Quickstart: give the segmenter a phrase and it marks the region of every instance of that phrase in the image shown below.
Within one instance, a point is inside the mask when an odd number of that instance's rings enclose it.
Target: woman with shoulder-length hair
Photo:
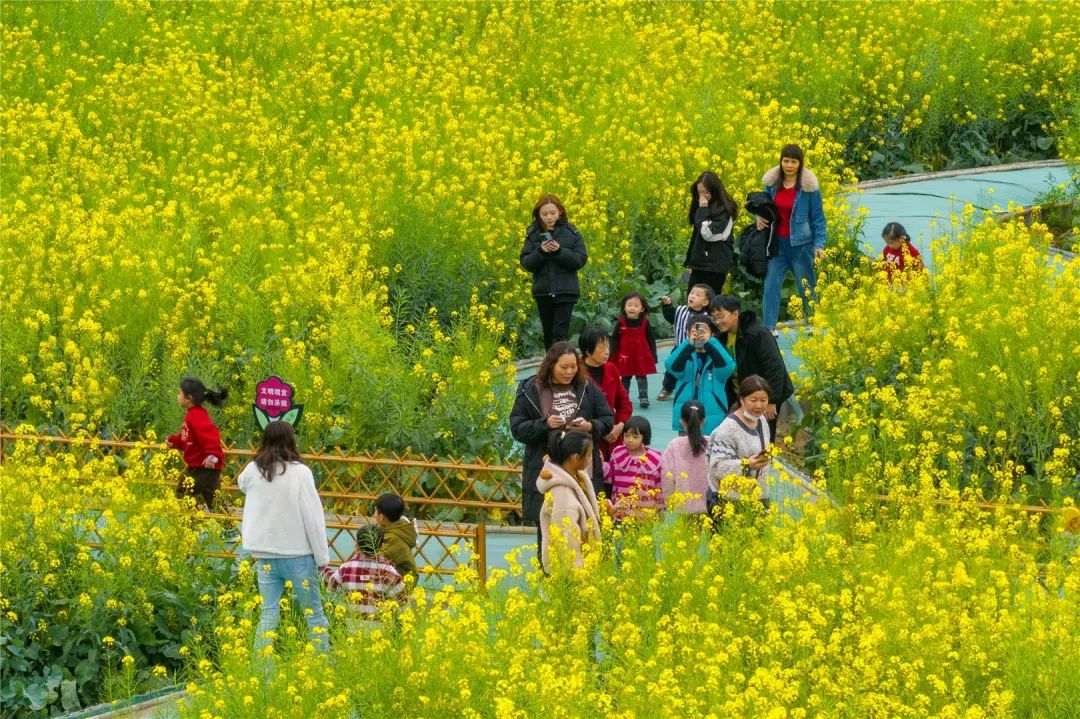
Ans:
[[[690,271],[688,291],[698,284],[705,284],[713,289],[714,294],[721,294],[731,264],[734,248],[732,237],[733,223],[738,213],[738,206],[725,188],[719,177],[711,171],[704,171],[690,186],[691,201],[689,211],[689,221],[693,229],[684,264]]]
[[[789,271],[794,274],[798,291],[803,303],[804,314],[809,317],[811,299],[816,299],[815,287],[816,281],[814,262],[823,257],[826,240],[826,223],[818,178],[804,164],[804,152],[798,145],[788,144],[782,148],[779,164],[765,173],[762,180],[766,191],[773,199],[778,214],[776,254],[769,259],[764,283],[763,324],[775,333],[779,315],[782,286]],[[758,229],[764,229],[770,224],[765,218],[757,217]]]
[[[522,515],[524,520],[535,523],[539,521],[543,497],[536,484],[548,450],[549,434],[554,431],[579,430],[591,435],[594,444],[610,433],[614,424],[613,412],[601,390],[589,378],[588,372],[578,350],[568,342],[556,342],[547,352],[536,375],[521,382],[510,416],[511,435],[525,446],[522,471]],[[592,454],[590,479],[595,493],[603,487],[603,477],[600,452]]]
[[[559,198],[546,192],[538,200],[532,212],[533,221],[526,230],[524,245],[520,255],[520,265],[533,275],[532,291],[541,321],[545,349],[550,348],[554,342],[569,340],[572,313],[580,293],[577,273],[586,264],[588,257],[585,244],[577,228],[568,221],[566,210]]]

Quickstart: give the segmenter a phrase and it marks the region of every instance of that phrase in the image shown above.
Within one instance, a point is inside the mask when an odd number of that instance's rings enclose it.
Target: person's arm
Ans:
[[[257,466],[252,462],[250,462],[241,472],[237,478],[237,483],[238,487],[243,494],[247,494],[250,488],[252,480],[258,472]]]
[[[824,250],[826,243],[826,236],[827,230],[822,198],[820,190],[809,193],[809,221],[812,231],[814,246],[815,250]]]
[[[543,252],[541,248],[541,242],[537,233],[527,232],[524,244],[520,256],[520,263],[523,268],[530,272],[535,273],[541,270],[552,255]]]
[[[175,434],[169,435],[166,439],[166,445],[173,449],[181,449],[182,445],[181,440],[181,436],[180,432]]]
[[[676,311],[675,305],[671,302],[662,303],[661,308],[662,315],[668,323],[674,325],[675,321]]]
[[[617,357],[620,343],[620,326],[617,317],[616,319],[609,337],[609,358],[613,359]]]
[[[698,222],[703,240],[710,243],[728,240],[731,236],[733,227],[733,223],[726,212],[721,212],[714,217],[710,217],[709,208],[699,208],[698,215]]]
[[[745,476],[746,472],[736,447],[730,435],[725,432],[715,432],[709,437],[708,466],[710,484],[714,486],[720,486],[721,481],[730,475]]]
[[[708,340],[705,345],[705,352],[712,358],[714,367],[723,367],[734,363],[733,359],[717,338],[713,337]]]
[[[196,443],[207,457],[214,457],[213,465],[204,463],[205,466],[220,470],[224,464],[224,458],[219,429],[209,417],[200,413],[200,416],[206,418],[196,421],[188,422],[189,430],[195,437]]]
[[[651,323],[646,323],[646,338],[655,363],[659,361],[658,356],[657,343],[653,328]]]
[[[665,363],[666,369],[672,374],[679,377],[684,371],[695,349],[689,340],[684,340],[669,356]]]
[[[568,551],[572,553],[575,559],[574,567],[583,567],[582,543],[579,531],[579,511],[575,508],[556,507],[552,513],[550,528],[552,536],[550,542],[552,551],[561,544],[555,538],[554,533],[559,532],[563,538]]]
[[[300,479],[300,489],[298,499],[299,507],[304,529],[317,567],[323,567],[329,564],[329,553],[324,512],[321,501],[314,484],[313,476],[309,468],[303,465],[298,465],[304,474]]]
[[[633,407],[627,391],[620,378],[617,381],[614,412],[614,421],[617,423],[623,423],[633,415]]]
[[[570,238],[568,242],[564,243],[560,241],[560,246],[558,251],[551,255],[552,259],[565,270],[574,271],[580,270],[587,262],[588,258],[586,246],[580,234],[574,229],[569,229]]]
[[[325,585],[329,590],[335,590],[341,587],[341,577],[340,575],[341,567],[334,569],[327,565],[321,567],[320,572]]]
[[[781,400],[780,394],[783,389],[788,373],[781,353],[775,339],[764,327],[761,332],[755,332],[754,342],[751,347],[756,356],[757,362],[761,375],[769,385],[769,403],[778,407]]]
[[[524,444],[531,444],[547,437],[548,427],[545,419],[536,416],[538,410],[532,406],[524,388],[518,391],[509,419],[511,434],[515,440]]]
[[[610,433],[615,423],[614,413],[603,393],[594,384],[588,383],[583,391],[591,394],[591,416],[583,416],[586,420],[590,422],[594,439],[599,440]]]
[[[661,455],[660,468],[661,506],[666,507],[669,500],[674,492],[676,481],[675,472],[677,468],[677,463],[674,448],[673,450],[674,439],[667,446]]]

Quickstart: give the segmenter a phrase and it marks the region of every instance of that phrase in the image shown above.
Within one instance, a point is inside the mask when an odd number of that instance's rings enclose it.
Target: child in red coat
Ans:
[[[220,388],[217,392],[211,391],[199,379],[186,378],[180,382],[177,400],[179,406],[187,410],[179,433],[169,436],[166,441],[168,446],[182,451],[186,470],[176,490],[177,498],[192,496],[202,501],[207,509],[212,509],[215,494],[220,485],[220,475],[225,461],[219,431],[202,404],[207,402],[216,407],[222,406],[227,396],[227,391]]]
[[[899,278],[903,278],[905,272],[917,272],[922,271],[924,267],[919,250],[910,243],[910,239],[902,224],[895,222],[889,222],[882,231],[882,237],[886,245],[883,251],[883,265],[890,283],[894,281],[894,273],[898,273]]]
[[[611,358],[619,371],[625,388],[629,391],[631,377],[636,378],[639,398],[638,405],[642,408],[648,408],[650,404],[648,393],[648,375],[656,373],[656,365],[658,358],[655,337],[647,317],[648,309],[643,297],[638,292],[630,292],[622,300],[621,315],[617,318],[611,340]]]

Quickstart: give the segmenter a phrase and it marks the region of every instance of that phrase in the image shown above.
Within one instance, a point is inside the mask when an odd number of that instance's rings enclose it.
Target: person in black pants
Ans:
[[[541,196],[532,211],[533,221],[527,230],[524,245],[520,255],[520,266],[533,274],[532,289],[543,329],[545,350],[555,342],[568,340],[573,310],[579,296],[579,284],[577,273],[586,263],[588,258],[585,244],[579,232],[568,220],[564,206],[556,196],[546,193]]]
[[[716,295],[721,293],[733,258],[733,224],[739,208],[716,174],[705,170],[691,186],[691,202],[689,210],[689,221],[693,229],[684,264],[690,271],[688,290],[699,284],[708,285]]]
[[[740,379],[756,375],[765,379],[768,385],[769,400],[765,413],[772,439],[775,443],[779,407],[794,394],[794,387],[775,338],[769,329],[759,322],[752,311],[742,311],[739,297],[731,295],[720,295],[713,300],[710,307],[712,319],[720,331],[718,339],[735,359],[736,369],[726,385],[729,405],[733,407],[739,396],[738,390]]]
[[[587,367],[577,348],[567,342],[557,342],[549,349],[535,376],[524,380],[519,385],[509,419],[512,437],[524,445],[522,472],[522,520],[536,524],[538,543],[543,546],[539,522],[544,495],[537,489],[537,482],[547,453],[550,433],[575,429],[589,433],[595,444],[610,434],[615,423],[614,414],[600,386],[591,380]],[[604,489],[601,452],[593,452],[593,466],[589,476],[597,495]]]

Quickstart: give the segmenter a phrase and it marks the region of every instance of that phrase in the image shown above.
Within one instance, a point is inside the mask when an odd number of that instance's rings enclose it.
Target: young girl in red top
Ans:
[[[624,386],[629,393],[631,377],[636,377],[639,396],[638,406],[647,409],[650,405],[648,391],[648,375],[656,373],[656,363],[658,359],[655,336],[647,317],[648,309],[643,297],[638,292],[630,292],[622,300],[621,313],[616,321],[610,344],[610,355],[612,361],[618,369]]]
[[[920,272],[924,267],[919,250],[912,245],[905,228],[900,223],[890,222],[883,228],[882,237],[886,245],[883,251],[883,265],[890,283],[894,281],[894,273],[898,272],[901,279],[905,272]]]
[[[177,487],[176,493],[178,498],[191,496],[202,502],[207,509],[212,509],[215,494],[220,485],[220,476],[224,461],[223,450],[218,429],[203,406],[205,401],[216,407],[221,407],[227,397],[227,391],[220,388],[215,392],[208,389],[201,380],[188,377],[180,382],[177,400],[179,406],[187,410],[179,433],[169,436],[166,441],[168,446],[182,451],[186,470]]]

